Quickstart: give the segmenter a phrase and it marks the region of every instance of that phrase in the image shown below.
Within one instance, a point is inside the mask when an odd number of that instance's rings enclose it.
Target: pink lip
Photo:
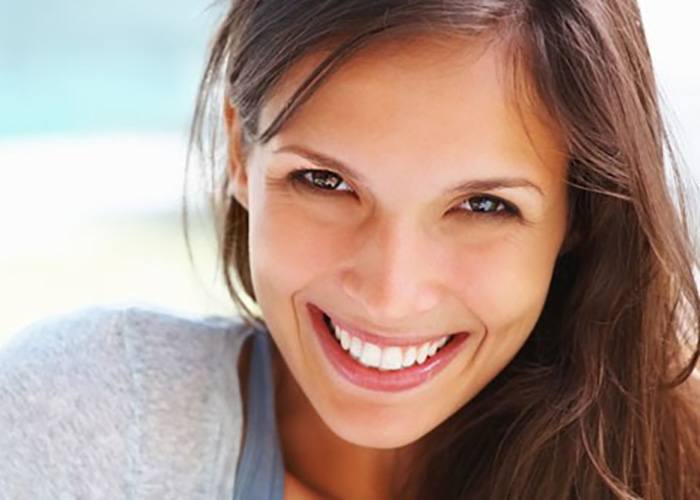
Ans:
[[[311,304],[306,304],[313,328],[324,352],[332,367],[345,379],[355,385],[377,391],[394,392],[406,390],[419,386],[436,376],[458,353],[469,336],[468,332],[455,335],[436,355],[431,357],[421,365],[415,364],[411,367],[398,370],[386,371],[364,366],[352,358],[339,344],[328,330],[323,318],[323,312],[317,307]]]

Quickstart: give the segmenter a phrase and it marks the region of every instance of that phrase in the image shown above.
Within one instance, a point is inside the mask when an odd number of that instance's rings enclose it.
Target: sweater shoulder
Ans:
[[[233,472],[239,448],[230,441],[239,441],[242,421],[237,362],[242,342],[252,330],[240,317],[196,316],[141,305],[112,307],[94,306],[40,319],[13,335],[0,349],[0,428],[12,430],[0,434],[0,448],[7,451],[11,459],[0,461],[0,490],[35,497],[55,497],[68,492],[80,497],[152,496],[156,497],[223,498],[233,487]]]

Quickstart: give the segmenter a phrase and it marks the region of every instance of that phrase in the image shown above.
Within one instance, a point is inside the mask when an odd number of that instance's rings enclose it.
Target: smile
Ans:
[[[307,304],[312,325],[323,352],[333,371],[347,381],[355,385],[374,390],[391,392],[405,390],[421,385],[434,377],[450,363],[461,350],[469,336],[468,332],[461,332],[424,339],[389,339],[343,325],[335,324],[331,317],[316,306]]]
[[[349,353],[352,358],[365,366],[377,368],[381,370],[397,370],[410,367],[416,364],[422,365],[430,357],[434,356],[448,341],[452,339],[454,335],[446,335],[434,341],[427,341],[420,344],[402,347],[393,345],[381,346],[364,339],[359,335],[355,335],[333,323],[329,316],[324,313],[324,321],[329,330],[334,333],[343,350]]]

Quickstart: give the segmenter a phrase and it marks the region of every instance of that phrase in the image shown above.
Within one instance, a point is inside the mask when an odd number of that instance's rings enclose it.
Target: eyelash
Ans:
[[[336,191],[335,187],[344,181],[341,176],[329,170],[321,169],[299,169],[292,171],[289,175],[290,179],[296,184],[322,195],[331,195],[336,193],[345,194],[352,194],[354,191]],[[502,209],[490,212],[481,212],[465,209],[460,211],[466,212],[468,216],[498,218],[506,219],[520,216],[519,210],[508,202],[498,197],[482,194],[478,194],[465,199],[461,204],[466,203],[472,200],[479,200],[480,204],[485,201],[490,202],[498,207],[502,207]],[[307,176],[310,172],[312,174],[321,173],[328,174],[340,180],[331,188],[324,188],[312,182]]]

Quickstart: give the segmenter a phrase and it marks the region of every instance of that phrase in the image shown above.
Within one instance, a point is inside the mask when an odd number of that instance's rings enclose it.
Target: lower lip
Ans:
[[[330,363],[343,378],[358,386],[377,391],[392,392],[402,391],[414,388],[430,380],[449,364],[458,353],[468,337],[467,333],[457,334],[433,356],[428,358],[423,364],[415,364],[411,367],[386,371],[364,366],[350,356],[349,352],[343,350],[336,338],[329,331],[324,320],[322,311],[315,306],[307,304],[313,328],[318,337],[322,348]]]

